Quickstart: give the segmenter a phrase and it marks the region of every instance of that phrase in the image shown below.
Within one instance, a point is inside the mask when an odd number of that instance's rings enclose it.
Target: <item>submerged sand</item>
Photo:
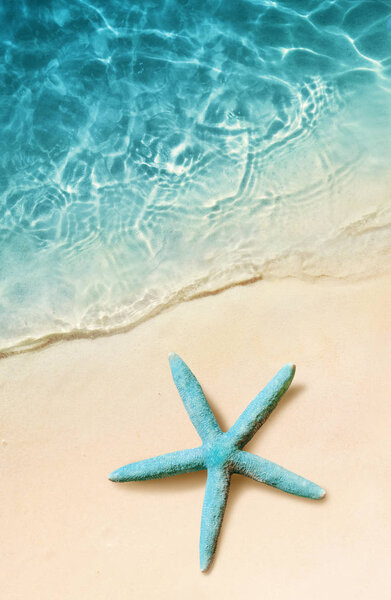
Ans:
[[[145,323],[129,333],[108,338],[66,342],[35,353],[0,360],[1,444],[1,563],[0,588],[6,600],[92,600],[214,598],[239,599],[249,594],[269,599],[389,598],[388,568],[391,545],[390,497],[391,405],[390,399],[391,277],[356,283],[321,281],[312,283],[293,280],[263,281],[183,304]],[[215,563],[208,574],[200,573],[198,563],[198,535],[205,480],[204,472],[158,481],[118,484],[106,480],[109,472],[125,463],[166,452],[198,445],[199,440],[182,405],[169,373],[167,354],[172,351],[181,355],[198,377],[223,429],[227,429],[266,382],[288,361],[296,362],[297,372],[292,388],[247,448],[318,483],[328,491],[325,499],[317,502],[294,497],[236,475],[233,479]]]

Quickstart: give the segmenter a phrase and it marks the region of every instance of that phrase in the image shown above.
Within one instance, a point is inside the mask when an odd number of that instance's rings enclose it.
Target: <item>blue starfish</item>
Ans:
[[[247,407],[232,427],[226,433],[222,432],[196,378],[181,358],[175,354],[171,354],[169,358],[172,376],[188,414],[202,441],[202,445],[192,449],[183,450],[162,455],[130,464],[116,470],[109,475],[110,481],[121,482],[136,481],[161,478],[178,474],[207,469],[207,481],[201,521],[200,548],[200,565],[202,572],[208,568],[213,558],[228,496],[231,475],[236,472],[289,493],[314,499],[320,499],[325,495],[325,491],[317,485],[264,458],[245,452],[243,448],[266,420],[273,410],[293,379],[296,365],[290,364],[285,365]]]

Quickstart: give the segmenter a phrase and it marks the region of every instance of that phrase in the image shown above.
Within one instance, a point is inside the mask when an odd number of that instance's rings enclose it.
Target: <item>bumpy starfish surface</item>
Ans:
[[[236,472],[289,493],[314,499],[320,499],[325,495],[325,491],[317,485],[264,458],[242,451],[244,447],[269,416],[293,379],[296,365],[290,364],[285,365],[247,407],[232,427],[226,432],[222,432],[196,378],[181,358],[175,354],[171,354],[169,358],[172,375],[187,412],[202,441],[202,445],[196,448],[179,451],[132,463],[116,470],[109,475],[109,479],[116,482],[125,482],[161,478],[178,474],[207,469],[207,481],[201,521],[200,550],[200,564],[202,572],[208,568],[213,558],[228,496],[231,475]]]

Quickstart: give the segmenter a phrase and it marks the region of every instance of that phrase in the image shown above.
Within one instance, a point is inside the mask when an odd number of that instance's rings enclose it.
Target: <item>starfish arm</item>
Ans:
[[[151,479],[157,479],[179,474],[184,473],[201,470],[205,468],[204,459],[204,454],[201,446],[193,449],[184,450],[170,453],[132,463],[122,467],[112,472],[109,476],[110,480],[116,482],[141,481]]]
[[[200,545],[200,567],[202,571],[206,571],[210,565],[214,555],[226,505],[230,482],[230,471],[225,468],[215,467],[208,469],[207,480],[201,522]]]
[[[244,447],[269,416],[282,396],[288,388],[293,379],[295,371],[295,365],[289,363],[284,366],[248,406],[227,433],[226,436],[240,449]]]
[[[179,356],[175,354],[170,354],[169,359],[172,376],[187,412],[202,441],[210,441],[222,432],[212,411],[196,378],[189,368]]]
[[[288,493],[313,499],[318,499],[323,498],[325,494],[325,490],[316,484],[274,463],[263,458],[244,451],[239,451],[235,454],[234,463],[234,472],[245,475],[255,480],[277,488]]]

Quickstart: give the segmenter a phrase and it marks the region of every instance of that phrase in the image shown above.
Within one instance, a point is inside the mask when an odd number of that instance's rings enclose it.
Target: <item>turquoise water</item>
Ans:
[[[59,1],[17,1],[0,4],[0,120],[0,349],[54,334],[108,330],[129,326],[171,304],[233,283],[260,277],[365,277],[390,265],[391,51],[391,3],[374,0],[210,1]]]

